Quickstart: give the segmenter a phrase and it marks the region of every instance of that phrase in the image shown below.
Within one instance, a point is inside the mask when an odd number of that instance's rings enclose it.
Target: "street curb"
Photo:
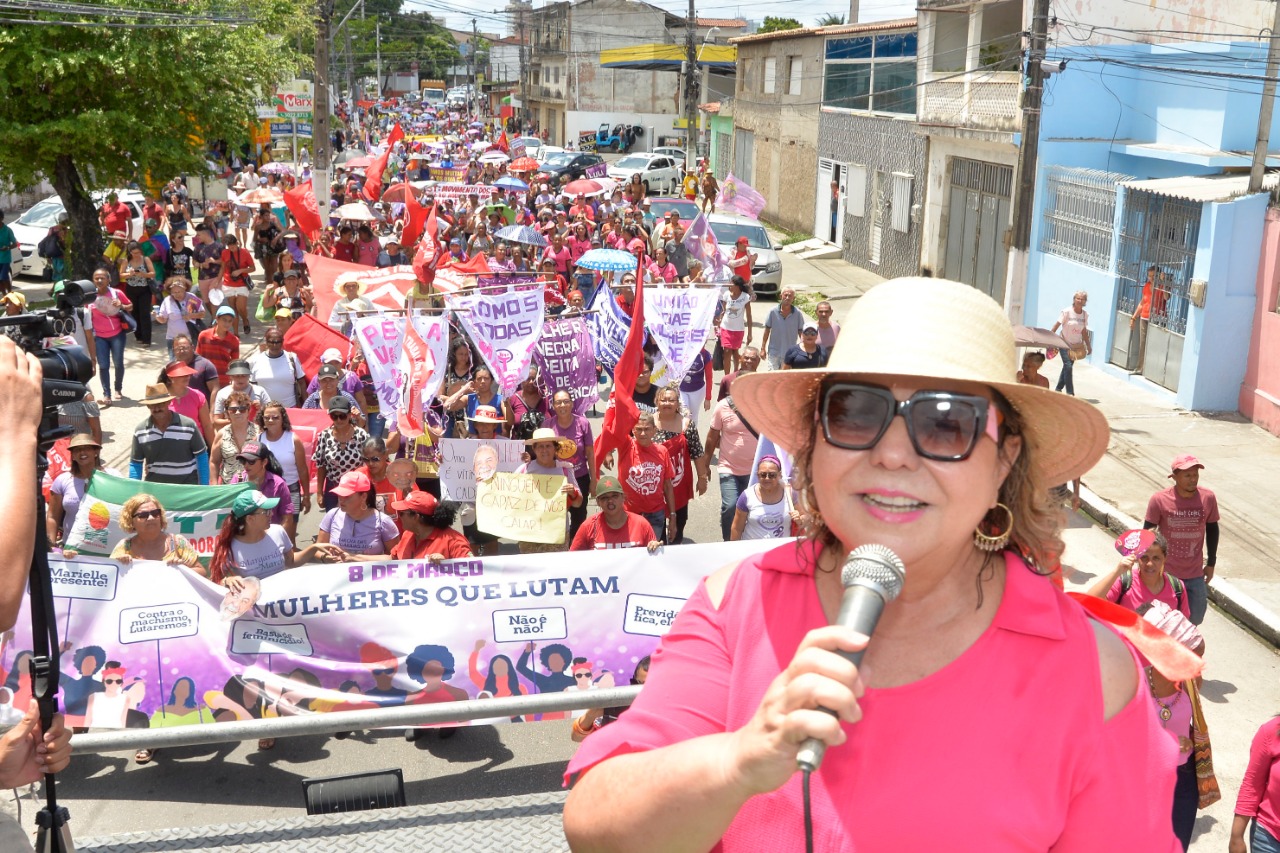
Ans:
[[[1209,599],[1224,612],[1271,646],[1280,649],[1280,617],[1226,579],[1216,578],[1208,587]],[[1142,522],[1122,512],[1086,487],[1082,485],[1080,489],[1081,504],[1086,513],[1100,525],[1117,536],[1125,531],[1142,527]]]

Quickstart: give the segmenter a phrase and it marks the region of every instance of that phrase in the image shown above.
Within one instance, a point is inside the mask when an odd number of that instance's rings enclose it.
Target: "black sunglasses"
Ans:
[[[825,385],[822,389],[818,414],[825,440],[833,446],[851,450],[865,450],[874,447],[888,430],[895,415],[904,417],[912,446],[920,457],[936,461],[960,461],[968,458],[984,432],[997,442],[1000,415],[993,402],[982,396],[927,390],[916,392],[907,400],[899,402],[888,388],[868,384],[835,382]]]
[[[341,412],[329,412],[330,416],[332,420],[346,420],[350,417],[349,413]]]

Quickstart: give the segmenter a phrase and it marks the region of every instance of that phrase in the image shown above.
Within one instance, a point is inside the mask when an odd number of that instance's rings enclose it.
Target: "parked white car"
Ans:
[[[546,163],[553,155],[567,153],[563,147],[551,145],[542,145],[534,159],[541,165]]]
[[[733,255],[738,238],[746,236],[749,251],[758,255],[752,270],[752,288],[758,297],[767,295],[776,296],[780,292],[782,277],[782,262],[764,225],[757,220],[745,216],[722,214],[711,214],[706,219],[726,260]]]
[[[13,276],[43,277],[47,261],[37,254],[36,247],[65,210],[62,200],[56,194],[39,202],[24,212],[10,225],[21,248],[21,259],[15,259],[12,269]],[[132,210],[133,235],[141,235],[143,225],[142,212],[146,198],[138,190],[115,190],[119,197]],[[95,206],[101,206],[111,190],[92,193]]]
[[[681,179],[681,166],[670,157],[650,152],[627,155],[610,166],[607,175],[622,185],[630,181],[633,174],[640,174],[643,182],[649,193],[657,195],[673,194],[679,191]]]
[[[677,147],[665,146],[662,146],[652,149],[651,153],[657,154],[668,157],[676,161],[678,165],[682,166],[685,164],[687,155],[685,150]]]

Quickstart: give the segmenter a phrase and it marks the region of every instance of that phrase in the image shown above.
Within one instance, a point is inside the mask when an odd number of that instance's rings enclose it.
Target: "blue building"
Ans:
[[[1099,45],[1053,49],[1052,60],[1067,59],[1066,69],[1047,78],[1024,320],[1029,325],[1050,327],[1078,290],[1088,291],[1094,364],[1155,392],[1170,395],[1186,409],[1236,411],[1248,354],[1268,193],[1247,193],[1248,175],[1256,134],[1267,45],[1257,42],[1211,43],[1181,42],[1169,45]],[[1272,127],[1272,143],[1280,143],[1280,114]],[[1274,189],[1278,176],[1269,174],[1263,188]],[[1270,155],[1267,166],[1280,165],[1280,157]]]

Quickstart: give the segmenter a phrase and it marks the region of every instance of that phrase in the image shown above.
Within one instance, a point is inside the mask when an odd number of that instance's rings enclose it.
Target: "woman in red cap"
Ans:
[[[410,493],[403,499],[392,503],[405,532],[391,552],[391,558],[397,560],[426,560],[437,563],[447,560],[473,557],[470,545],[465,536],[452,528],[459,508],[454,502],[441,502],[428,492],[416,491]]]
[[[386,559],[402,537],[394,520],[370,506],[368,493],[373,489],[369,476],[360,471],[354,470],[343,475],[339,483],[331,492],[337,497],[338,506],[328,511],[321,522],[316,542],[336,544],[343,552],[345,561],[368,561]]]
[[[753,302],[755,297],[752,285],[752,270],[757,258],[757,253],[751,252],[748,243],[748,237],[740,236],[736,241],[734,254],[729,261],[733,274],[742,277],[745,287],[751,295]]]
[[[157,380],[165,385],[174,398],[171,402],[169,408],[176,413],[186,416],[198,424],[207,444],[212,445],[214,438],[214,431],[207,398],[201,391],[189,387],[191,378],[197,372],[182,361],[176,360],[168,363],[161,373]]]

